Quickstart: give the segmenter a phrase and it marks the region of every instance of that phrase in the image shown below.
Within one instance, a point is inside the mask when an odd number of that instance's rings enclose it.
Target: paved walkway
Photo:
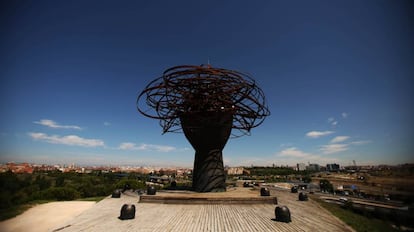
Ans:
[[[79,215],[86,210],[93,207],[96,203],[89,201],[63,201],[59,202],[53,202],[37,205],[29,209],[22,214],[10,219],[0,222],[0,232],[18,232],[22,231],[39,232],[51,231],[67,221],[71,218],[74,218]]]
[[[269,204],[245,204],[241,205],[221,204],[207,204],[203,205],[138,203],[138,197],[133,193],[124,194],[119,198],[107,198],[98,203],[93,207],[72,220],[54,229],[65,232],[76,231],[179,231],[353,231],[348,226],[315,203],[312,200],[303,202],[297,200],[298,195],[285,191],[272,191],[271,194],[278,197],[279,205],[285,205],[289,207],[292,217],[292,223],[286,223],[273,221],[275,205]],[[119,220],[120,210],[124,203],[135,204],[137,210],[135,219],[129,220]],[[253,194],[259,194],[258,190]]]

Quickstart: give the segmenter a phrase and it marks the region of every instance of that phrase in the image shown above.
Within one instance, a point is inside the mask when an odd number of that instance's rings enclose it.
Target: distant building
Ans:
[[[311,171],[320,171],[320,167],[319,164],[309,164],[306,168],[306,170]]]
[[[31,164],[25,163],[16,164],[14,163],[7,163],[7,169],[14,173],[29,173],[29,174],[33,173],[33,168]]]
[[[327,164],[326,167],[327,171],[331,172],[335,172],[340,170],[340,165],[335,163],[331,164]]]
[[[227,175],[243,175],[244,171],[244,168],[242,167],[231,167],[227,169]]]
[[[303,163],[298,163],[297,166],[297,171],[302,171],[306,170],[306,165]]]

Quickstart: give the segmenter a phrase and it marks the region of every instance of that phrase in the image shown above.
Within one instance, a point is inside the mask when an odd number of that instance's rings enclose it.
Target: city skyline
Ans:
[[[148,82],[162,75],[163,70],[176,65],[197,65],[210,63],[214,67],[224,68],[249,73],[263,90],[271,113],[260,127],[252,129],[251,135],[229,140],[223,151],[224,165],[235,166],[266,165],[295,165],[299,163],[337,163],[342,166],[351,165],[354,159],[358,165],[395,164],[414,163],[413,124],[414,86],[413,82],[414,28],[410,20],[413,4],[409,1],[374,1],[352,2],[309,1],[252,3],[247,1],[227,2],[215,1],[200,5],[190,1],[178,3],[164,2],[149,3],[129,2],[118,3],[87,1],[81,3],[44,1],[40,2],[11,2],[2,7],[1,29],[5,32],[0,41],[1,85],[0,162],[73,163],[88,165],[116,165],[193,166],[194,150],[182,134],[163,134],[158,122],[144,117],[136,109],[135,100]]]

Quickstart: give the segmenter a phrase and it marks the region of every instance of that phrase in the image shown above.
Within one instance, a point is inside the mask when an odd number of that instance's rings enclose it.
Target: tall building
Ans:
[[[328,164],[326,165],[327,171],[332,172],[341,170],[340,169],[340,168],[339,164],[334,163],[332,164]]]
[[[297,171],[302,171],[306,170],[306,165],[303,163],[297,163]]]
[[[313,171],[320,171],[320,167],[319,164],[309,164],[306,168],[306,170]]]

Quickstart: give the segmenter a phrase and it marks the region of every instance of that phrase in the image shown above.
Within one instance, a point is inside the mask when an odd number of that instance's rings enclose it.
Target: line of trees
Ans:
[[[280,175],[278,176],[297,175],[304,175],[302,176],[313,174],[311,173],[315,173],[315,171],[310,171],[306,170],[302,171],[297,171],[289,167],[249,167],[251,168],[246,168],[250,171],[250,175],[261,176]]]
[[[114,189],[123,188],[127,183],[132,189],[145,188],[145,177],[141,177],[134,174],[121,177],[115,173],[104,173],[98,172],[89,174],[69,173],[62,173],[58,171],[44,173],[24,174],[17,174],[10,172],[0,173],[0,210],[2,210],[15,206],[38,200],[72,200],[82,198],[101,196],[108,196]]]
[[[253,179],[257,178],[257,177],[261,178],[266,182],[276,182],[285,181],[292,178],[292,175],[297,179],[302,181],[306,183],[310,183],[312,181],[311,176],[311,174],[315,173],[315,171],[303,170],[305,171],[297,171],[291,168],[287,167],[262,167],[258,166],[260,167],[251,167],[246,169],[250,171],[250,173],[249,177]]]

